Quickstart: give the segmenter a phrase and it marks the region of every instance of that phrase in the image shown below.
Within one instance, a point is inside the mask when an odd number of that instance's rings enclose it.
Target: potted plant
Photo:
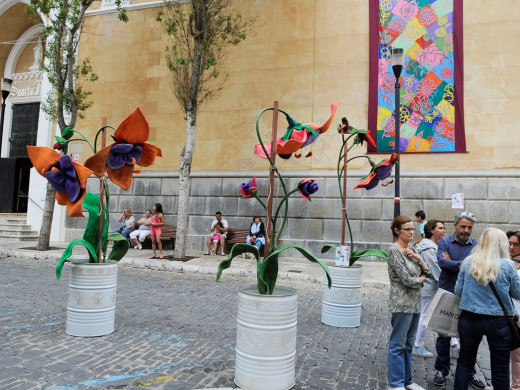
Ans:
[[[268,254],[264,258],[256,246],[240,243],[234,245],[227,259],[220,263],[216,279],[218,282],[223,271],[230,267],[233,258],[244,253],[252,253],[256,259],[257,269],[257,285],[243,288],[239,294],[237,325],[235,383],[243,389],[254,390],[258,389],[283,390],[291,388],[295,381],[296,332],[297,328],[297,309],[298,297],[295,289],[276,286],[279,256],[284,250],[291,249],[299,251],[305,258],[320,265],[324,271],[330,287],[331,282],[328,266],[304,248],[296,245],[286,245],[278,248],[278,241],[286,225],[288,210],[288,198],[297,192],[306,200],[320,188],[314,179],[309,178],[300,181],[295,189],[289,191],[271,156],[271,145],[264,145],[259,130],[259,122],[262,114],[275,108],[271,107],[262,110],[257,116],[256,129],[259,142],[255,148],[255,154],[269,161],[271,170],[275,172],[284,194],[277,206],[273,216],[267,218],[273,233],[272,237],[267,237]],[[288,159],[294,154],[296,158],[301,157],[299,150],[313,142],[329,128],[339,103],[331,105],[331,115],[328,121],[322,126],[313,123],[299,124],[284,111],[279,109],[286,117],[288,124],[287,132],[277,141],[275,153],[281,158]],[[244,198],[256,198],[264,209],[268,211],[266,203],[259,197],[255,177],[252,180],[241,185],[240,190]]]
[[[332,287],[324,288],[322,304],[322,322],[328,325],[342,327],[356,327],[360,325],[361,309],[362,266],[353,264],[361,257],[374,256],[387,259],[386,252],[376,249],[368,249],[354,250],[353,237],[347,214],[346,178],[347,172],[347,163],[355,159],[364,158],[369,162],[372,168],[368,175],[363,178],[353,189],[364,188],[368,190],[374,188],[377,184],[390,176],[392,169],[398,158],[397,154],[393,154],[388,158],[376,164],[369,155],[363,154],[348,158],[347,153],[356,146],[362,146],[364,142],[376,147],[369,130],[358,129],[350,125],[345,116],[338,128],[338,133],[341,134],[342,139],[337,166],[337,175],[340,194],[342,201],[342,229],[340,245],[326,244],[320,252],[324,253],[331,249],[336,249],[336,263],[330,267]],[[345,227],[348,227],[350,246],[345,246]],[[390,182],[382,185],[387,186]]]
[[[64,263],[71,257],[74,246],[79,245],[85,247],[88,253],[88,259],[72,261],[69,285],[69,296],[67,310],[66,333],[70,335],[88,337],[105,335],[114,331],[117,276],[117,263],[127,252],[129,244],[125,237],[119,233],[108,233],[110,196],[106,173],[111,181],[125,190],[130,188],[132,177],[136,164],[145,167],[150,166],[154,161],[156,156],[162,156],[161,150],[153,145],[146,143],[149,133],[149,125],[139,107],[123,121],[116,130],[111,126],[103,126],[96,134],[93,144],[80,131],[67,127],[61,136],[56,136],[54,148],[34,146],[27,146],[29,156],[34,167],[49,183],[56,191],[56,199],[59,204],[67,207],[67,212],[70,217],[83,217],[82,208],[88,211],[88,221],[82,238],[72,240],[64,251],[56,267],[56,275],[59,280]],[[83,165],[67,154],[69,143],[74,141],[85,142],[90,146],[94,154]],[[99,136],[107,127],[115,130],[113,136],[114,142],[98,151],[97,146]],[[98,176],[100,184],[99,194],[86,192],[86,181],[93,174]],[[107,255],[109,241],[113,243],[110,253]]]

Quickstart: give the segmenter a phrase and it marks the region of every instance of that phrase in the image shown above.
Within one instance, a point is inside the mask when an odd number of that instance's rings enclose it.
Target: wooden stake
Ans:
[[[346,184],[347,180],[347,146],[345,143],[344,148],[344,159],[343,180],[342,203],[342,226],[341,241],[341,245],[345,245],[346,225],[347,216],[346,205],[346,201],[347,197],[346,194],[347,188]]]
[[[97,251],[98,259],[98,263],[101,263],[102,242],[101,242],[103,226],[103,202],[105,190],[105,183],[104,179],[100,179],[99,202],[98,227],[98,246]],[[104,127],[102,131],[101,144],[101,150],[106,146],[106,130]],[[105,116],[102,120],[102,125],[103,127],[107,125],[107,119]],[[93,145],[96,147],[97,149],[97,145]]]
[[[266,242],[264,248],[264,258],[268,256],[271,244],[272,236],[277,232],[271,232],[272,226],[271,220],[272,218],[272,214],[274,191],[274,182],[276,150],[277,132],[278,114],[279,106],[279,102],[275,100],[273,107],[272,136],[271,149],[271,153],[270,157],[272,161],[272,165],[270,166],[269,177],[269,184],[267,204],[266,229]]]

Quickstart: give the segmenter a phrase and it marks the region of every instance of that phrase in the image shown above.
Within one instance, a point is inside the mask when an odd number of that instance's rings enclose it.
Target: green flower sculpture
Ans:
[[[369,190],[377,186],[379,180],[383,180],[390,176],[392,169],[399,157],[395,153],[388,159],[384,160],[377,164],[366,154],[352,157],[347,159],[347,153],[355,146],[361,146],[365,142],[375,147],[376,145],[370,134],[369,130],[358,129],[349,125],[348,119],[344,117],[341,124],[338,127],[338,132],[342,137],[342,145],[340,149],[337,166],[337,176],[341,199],[346,202],[346,195],[343,191],[342,184],[342,179],[345,179],[347,163],[358,158],[366,158],[372,167],[370,174],[361,180],[353,189],[364,188]],[[354,250],[352,231],[344,209],[344,219],[349,231],[350,245],[351,252],[349,260],[349,266],[352,266],[359,258],[369,256],[376,256],[387,260],[386,252],[376,249]],[[321,254],[337,247],[337,244],[328,244],[322,247]],[[348,146],[349,139],[353,142]],[[382,184],[384,187],[389,184]]]
[[[262,110],[257,116],[256,127],[257,136],[260,143],[255,146],[255,154],[269,161],[270,167],[276,174],[284,193],[270,222],[274,233],[269,246],[269,255],[263,259],[257,246],[244,243],[238,243],[233,246],[228,258],[219,264],[216,281],[219,281],[223,271],[231,266],[232,259],[244,253],[251,253],[255,256],[257,263],[257,281],[258,293],[264,295],[273,295],[278,275],[278,263],[280,254],[287,249],[294,249],[298,251],[308,260],[319,264],[326,273],[329,288],[332,286],[328,266],[304,248],[296,245],[287,245],[277,248],[277,244],[286,224],[288,211],[288,200],[291,195],[297,192],[306,200],[311,201],[311,195],[318,191],[319,187],[315,179],[305,179],[300,181],[295,189],[288,191],[281,175],[270,156],[270,148],[266,148],[260,135],[259,126],[261,115],[267,111],[271,111],[275,108],[271,107]],[[239,190],[243,198],[256,198],[267,212],[266,204],[258,195],[256,179],[254,178],[250,182],[242,183]],[[301,140],[290,150],[282,150],[279,142],[277,154],[285,159],[293,153],[307,145]],[[313,124],[307,125],[314,131],[313,126],[323,133],[329,126],[339,103],[331,104],[331,116],[325,125],[321,127]],[[284,110],[278,110],[285,115],[290,129],[297,128],[298,123],[294,120]],[[300,135],[308,136],[303,132],[309,129],[305,127]],[[282,219],[281,226],[277,229],[278,223],[280,218]],[[284,213],[282,218],[280,215],[282,208]],[[317,136],[311,140],[316,141]]]

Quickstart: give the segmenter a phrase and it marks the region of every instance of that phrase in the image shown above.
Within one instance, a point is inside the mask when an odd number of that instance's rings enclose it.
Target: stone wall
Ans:
[[[401,214],[412,217],[418,209],[424,210],[429,218],[436,218],[446,221],[447,234],[453,234],[453,217],[459,210],[451,209],[451,197],[453,192],[462,192],[465,196],[465,210],[473,212],[477,219],[473,236],[477,238],[486,227],[497,227],[504,230],[520,229],[520,201],[516,196],[520,191],[520,170],[437,171],[423,172],[405,170],[401,175]],[[259,196],[265,200],[268,188],[267,172],[244,172],[236,171],[217,173],[209,172],[193,172],[189,215],[188,249],[202,251],[204,247],[204,235],[208,233],[210,224],[216,211],[221,211],[231,227],[248,228],[253,214],[266,215],[256,199],[241,199],[238,189],[240,184],[256,176]],[[313,171],[311,176],[316,179],[321,188],[308,203],[296,193],[290,199],[289,218],[280,244],[298,244],[318,254],[323,244],[339,242],[341,233],[341,205],[337,180],[333,171]],[[366,172],[349,171],[347,185],[347,209],[356,249],[367,247],[387,248],[392,239],[389,227],[393,216],[394,185],[379,186],[369,191],[352,189],[354,185]],[[163,205],[167,224],[176,224],[178,197],[178,172],[148,172],[135,176],[130,190],[126,192],[111,184],[110,229],[118,227],[117,219],[123,209],[129,206],[138,218],[157,201]],[[87,220],[82,218],[67,218],[66,240],[80,236]],[[305,177],[302,171],[282,171],[288,189],[294,189],[299,181]],[[98,179],[89,179],[88,190],[95,193],[98,189]],[[283,192],[276,182],[275,195],[279,196]]]

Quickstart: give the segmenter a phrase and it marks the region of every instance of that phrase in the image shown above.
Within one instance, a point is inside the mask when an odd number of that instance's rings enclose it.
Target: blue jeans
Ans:
[[[388,385],[391,387],[403,387],[413,383],[412,364],[412,350],[418,327],[420,317],[420,313],[392,313],[391,321],[392,329],[389,342],[388,359]]]
[[[501,317],[477,315],[466,311],[462,311],[459,321],[458,327],[460,336],[460,344],[461,348],[456,370],[454,388],[456,390],[462,389],[467,390],[472,370],[475,363],[479,345],[484,335],[487,337],[490,353],[492,383],[494,390],[508,390],[510,384],[509,373],[510,348],[512,340],[511,332],[506,317]]]
[[[254,244],[251,241],[250,235],[249,234],[246,238],[246,243],[250,245],[251,245],[255,245],[260,251],[260,249],[263,244],[261,240],[260,239],[256,239],[254,243]]]
[[[136,229],[127,229],[123,230],[120,228],[115,230],[114,229],[113,233],[120,233],[126,238],[128,238],[129,234],[135,230]]]

